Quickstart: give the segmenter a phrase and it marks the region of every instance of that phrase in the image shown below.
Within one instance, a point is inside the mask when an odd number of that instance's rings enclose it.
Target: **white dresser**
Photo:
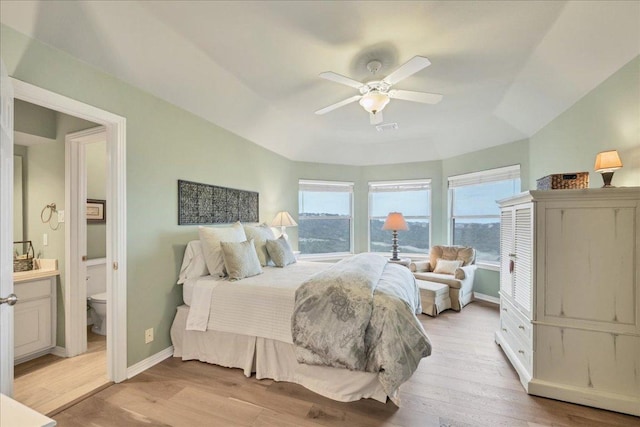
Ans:
[[[516,370],[527,393],[636,415],[640,415],[640,268],[640,187],[573,190],[532,191],[499,202],[501,207],[501,268],[500,277],[501,323],[495,337]]]

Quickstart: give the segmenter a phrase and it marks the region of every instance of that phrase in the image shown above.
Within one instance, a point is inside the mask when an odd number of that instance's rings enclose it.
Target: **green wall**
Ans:
[[[590,173],[590,188],[601,187],[603,183],[600,174],[594,171],[595,158],[598,152],[617,148],[623,164],[623,168],[615,172],[612,182],[614,186],[640,186],[640,55],[619,70],[530,138],[530,187],[535,188],[537,179],[547,175],[557,173],[586,171]]]

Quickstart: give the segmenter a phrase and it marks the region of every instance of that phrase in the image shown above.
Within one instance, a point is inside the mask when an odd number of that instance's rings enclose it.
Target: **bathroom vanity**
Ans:
[[[56,345],[56,325],[57,321],[56,300],[56,284],[59,273],[58,269],[41,269],[14,273],[14,291],[18,298],[18,302],[14,307],[14,329],[15,333],[14,360],[16,364],[32,359],[51,352]]]

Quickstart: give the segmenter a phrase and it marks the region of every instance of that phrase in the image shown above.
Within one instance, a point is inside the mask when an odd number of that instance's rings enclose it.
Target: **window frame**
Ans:
[[[425,258],[429,252],[432,242],[432,233],[433,201],[432,186],[431,188],[432,179],[428,178],[421,179],[401,180],[373,181],[368,182],[367,240],[367,248],[368,252],[372,252],[371,247],[371,219],[381,219],[384,221],[387,217],[372,216],[372,211],[373,193],[377,192],[372,190],[372,188],[412,186],[425,186],[428,192],[428,216],[407,216],[403,215],[406,221],[414,219],[426,219],[429,225],[428,234],[429,242],[424,254],[418,253],[398,252],[399,256],[415,258]],[[387,255],[389,252],[373,252]],[[402,249],[401,243],[399,248]],[[404,191],[400,189],[396,191]],[[411,189],[407,188],[407,191]],[[392,192],[392,190],[386,190]]]
[[[455,219],[496,219],[500,224],[500,213],[493,215],[458,215],[454,216],[455,198],[455,188],[461,188],[467,186],[492,183],[518,179],[520,182],[520,190],[512,195],[520,194],[522,186],[521,169],[520,164],[507,166],[501,167],[470,173],[451,176],[447,178],[448,188],[448,225],[449,229],[448,234],[448,240],[451,245],[454,245]],[[490,270],[499,271],[500,265],[500,260],[494,261],[476,259],[476,265],[482,268]]]
[[[300,233],[298,233],[298,247],[300,251],[299,259],[330,259],[337,258],[353,254],[355,250],[354,245],[354,182],[342,181],[314,180],[310,179],[299,179],[298,184],[298,202],[300,199],[300,191],[346,193],[350,193],[349,204],[349,252],[304,253],[300,249]],[[333,217],[321,216],[323,217],[305,218],[305,220],[344,220],[346,217]],[[301,206],[298,204],[298,218],[299,223],[303,217],[302,213],[300,212]],[[330,191],[333,189],[341,189],[338,191]]]

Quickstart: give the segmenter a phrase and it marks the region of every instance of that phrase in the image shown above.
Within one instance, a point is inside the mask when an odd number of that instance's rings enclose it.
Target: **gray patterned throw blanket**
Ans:
[[[300,363],[329,366],[378,373],[379,380],[386,393],[397,403],[394,397],[399,386],[413,374],[421,358],[431,354],[431,344],[415,314],[421,312],[419,292],[412,273],[403,266],[388,263],[385,257],[374,254],[359,254],[337,263],[329,269],[315,275],[304,282],[296,292],[295,306],[292,318],[292,333],[297,359]]]

